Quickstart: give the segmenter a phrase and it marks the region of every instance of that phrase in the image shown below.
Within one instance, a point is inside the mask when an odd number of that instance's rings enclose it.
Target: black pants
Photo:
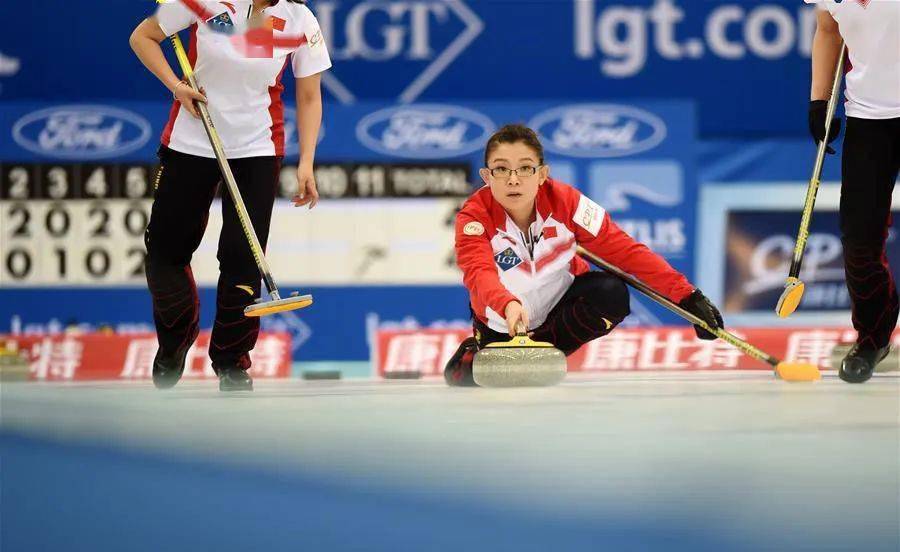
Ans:
[[[207,225],[209,208],[222,178],[216,160],[184,154],[162,147],[153,206],[145,238],[148,256],[146,275],[153,302],[154,319],[161,351],[168,356],[182,351],[193,343],[199,331],[199,300],[190,264],[191,258],[200,243]],[[250,367],[249,351],[254,347],[259,332],[259,318],[243,316],[243,310],[261,295],[261,277],[242,229],[231,196],[223,189],[222,198],[223,227],[219,238],[218,253],[220,276],[218,281],[216,314],[209,351],[215,369],[238,366],[245,369]],[[261,245],[265,249],[282,159],[273,156],[231,160],[230,165]]]
[[[898,318],[898,297],[894,279],[887,262],[885,246],[891,219],[891,204],[893,188],[900,169],[900,118],[876,120],[848,117],[842,155],[842,179],[840,209],[840,221],[844,254],[846,280],[851,300],[853,325],[858,332],[857,342],[868,348],[880,348],[888,344]]]
[[[550,312],[545,322],[533,332],[533,340],[549,342],[568,356],[573,353],[585,343],[606,335],[630,313],[628,288],[619,278],[604,272],[589,272],[577,276],[567,291]],[[489,328],[476,317],[474,321],[475,338],[478,348],[497,341],[508,341],[511,337],[506,333],[497,332]]]

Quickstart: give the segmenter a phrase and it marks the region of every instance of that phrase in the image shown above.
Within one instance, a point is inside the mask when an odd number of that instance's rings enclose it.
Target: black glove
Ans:
[[[695,289],[691,294],[680,302],[679,305],[702,320],[711,328],[724,328],[724,323],[722,317],[718,310],[699,289]],[[709,332],[696,324],[694,327],[698,338],[705,340],[713,340],[717,338],[716,335]]]
[[[827,100],[814,100],[809,103],[808,121],[810,133],[817,145],[825,138],[825,121],[827,113]],[[840,118],[834,117],[831,122],[830,128],[828,134],[828,144],[836,140],[840,132],[841,122]],[[831,146],[826,146],[826,152],[834,155],[835,151]]]

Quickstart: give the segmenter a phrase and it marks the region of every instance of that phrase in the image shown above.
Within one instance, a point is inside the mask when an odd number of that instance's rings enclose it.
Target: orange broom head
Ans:
[[[257,303],[249,306],[244,309],[244,315],[248,317],[258,317],[288,311],[300,309],[308,306],[313,303],[313,299],[311,295],[296,295],[283,299]]]
[[[816,381],[821,379],[821,374],[817,366],[807,363],[788,362],[782,361],[775,367],[775,371],[782,380],[790,382],[807,382]]]
[[[784,318],[790,316],[798,307],[803,296],[805,286],[803,282],[796,278],[790,277],[788,280],[776,307],[776,311],[779,317]]]

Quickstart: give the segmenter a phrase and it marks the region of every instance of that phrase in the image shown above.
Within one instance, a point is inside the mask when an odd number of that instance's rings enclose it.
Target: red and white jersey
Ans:
[[[838,24],[839,31],[848,49],[850,70],[845,74],[846,92],[845,112],[848,116],[867,119],[887,119],[900,117],[900,0],[845,0],[839,3],[832,0],[819,4],[819,8],[827,10]]]
[[[475,314],[493,330],[506,333],[507,329],[504,314],[507,304],[513,300],[520,301],[527,313],[531,330],[541,325],[572,283],[575,276],[589,270],[588,263],[576,254],[576,245],[581,246],[638,278],[676,303],[690,294],[694,288],[686,278],[650,249],[632,238],[615,224],[603,208],[567,184],[549,179],[540,186],[536,199],[536,219],[530,227],[532,247],[530,251],[526,238],[500,204],[494,199],[488,186],[484,186],[470,197],[456,217],[456,254]]]
[[[290,58],[294,77],[299,78],[313,75],[331,67],[331,61],[316,18],[305,5],[282,1],[264,10],[271,27],[252,31],[257,41],[248,46],[246,37],[253,0],[212,1],[208,0],[170,0],[158,8],[156,16],[164,33],[171,35],[190,27],[191,37],[188,55],[194,68],[198,84],[205,89],[211,116],[221,138],[228,158],[239,158],[284,155],[284,109],[281,97],[283,72]],[[163,144],[174,150],[191,155],[213,158],[214,154],[200,120],[194,118],[175,101],[161,139]]]

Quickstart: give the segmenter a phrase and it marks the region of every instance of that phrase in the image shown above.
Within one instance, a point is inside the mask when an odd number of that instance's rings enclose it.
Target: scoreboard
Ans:
[[[317,164],[315,172],[321,198],[326,201],[310,214],[290,213],[276,214],[269,240],[270,261],[288,280],[348,283],[361,279],[414,281],[417,276],[426,280],[455,281],[457,276],[445,260],[452,249],[452,216],[460,201],[471,192],[469,163],[371,163],[341,162]],[[148,223],[158,167],[147,163],[90,164],[42,163],[0,163],[0,287],[65,286],[145,286],[145,249],[143,238]],[[192,262],[199,283],[216,283],[217,262],[206,250],[215,246],[221,224],[220,209],[214,204],[201,252]],[[289,200],[296,192],[296,167],[286,164],[280,176],[278,196]],[[354,268],[375,250],[377,264],[361,272]],[[418,270],[398,276],[395,271],[402,264],[418,264]],[[299,265],[294,257],[300,247],[306,262]],[[276,201],[277,212],[289,203]]]
[[[149,218],[156,167],[150,164],[23,164],[5,163],[0,166],[0,285],[139,285],[144,283],[145,250],[142,238]]]

